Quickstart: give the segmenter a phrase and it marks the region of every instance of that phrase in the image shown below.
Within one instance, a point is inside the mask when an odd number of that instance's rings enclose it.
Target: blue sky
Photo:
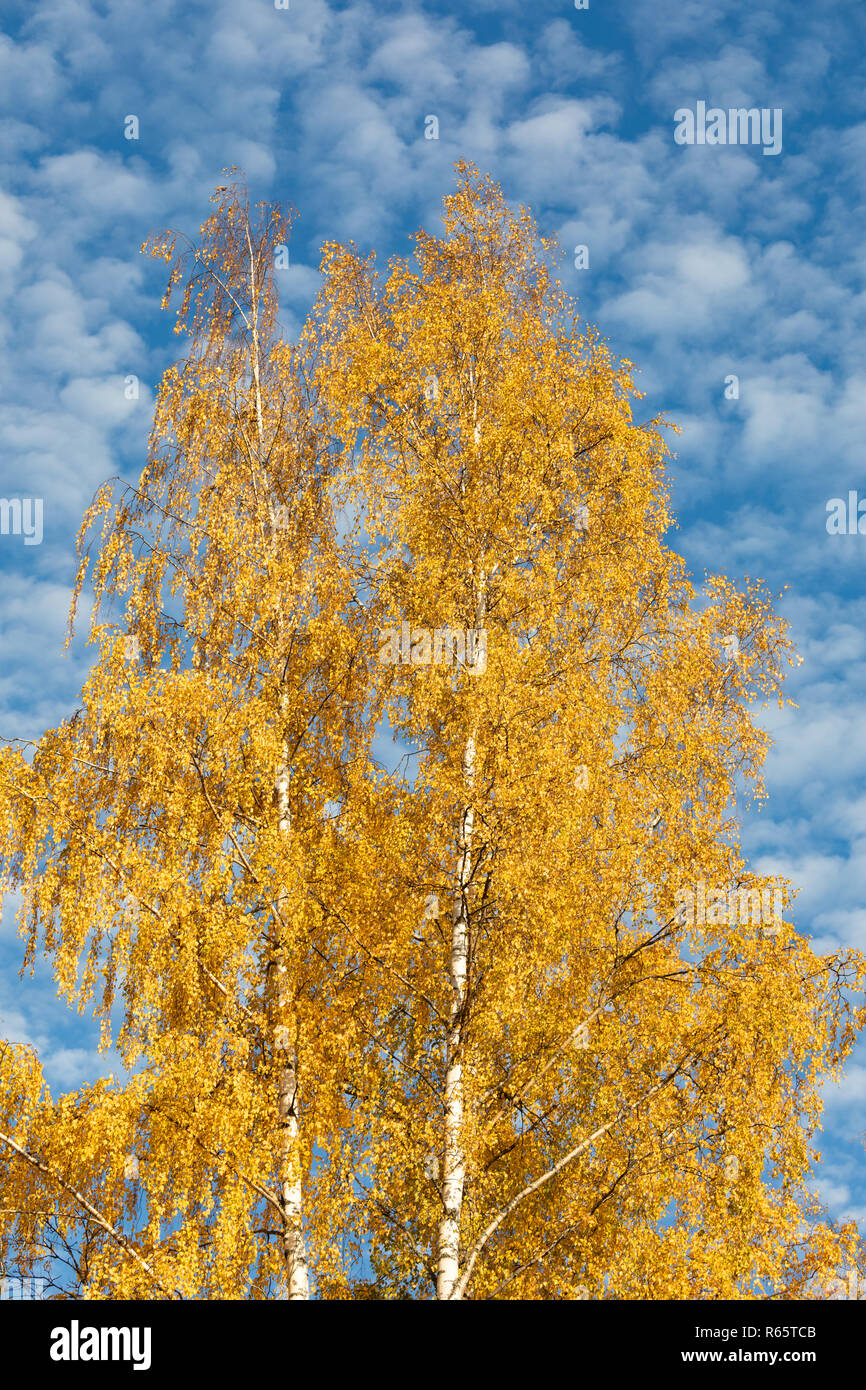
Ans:
[[[491,0],[464,6],[291,0],[287,10],[270,1],[4,0],[0,61],[0,291],[0,496],[44,499],[43,543],[0,534],[0,735],[33,738],[74,710],[87,670],[86,605],[73,650],[62,655],[79,519],[100,481],[116,473],[134,480],[143,464],[155,385],[179,348],[159,307],[165,268],[138,255],[146,235],[167,225],[196,235],[224,166],[243,166],[253,198],[280,199],[298,208],[289,269],[280,275],[284,325],[294,337],[316,290],[320,243],[351,239],[380,258],[406,253],[417,225],[435,229],[457,158],[472,159],[563,244],[562,280],[617,353],[637,363],[645,417],[663,410],[682,427],[672,468],[672,499],[681,527],[672,537],[699,583],[705,571],[762,578],[777,592],[803,660],[787,690],[799,707],[761,716],[776,742],[767,764],[768,806],[745,821],[744,843],[758,872],[789,876],[799,888],[794,920],[823,946],[866,945],[866,643],[866,535],[828,535],[826,502],[856,489],[866,499],[866,218],[866,15],[857,0],[745,4],[740,0],[593,0],[581,11],[569,0]],[[96,1051],[96,1028],[58,1003],[46,971],[22,982],[10,898],[0,928],[0,1035],[36,1043],[53,1088],[73,1087],[118,1065]],[[820,1190],[834,1216],[866,1218],[866,1175],[862,1143],[866,1047],[860,1048],[840,1085],[829,1086]],[[674,112],[698,105],[782,110],[782,152],[768,158],[759,146],[676,144]],[[574,267],[575,246],[588,247],[589,268]],[[139,400],[125,399],[128,376],[140,379]],[[138,140],[124,138],[127,116],[138,117]],[[739,398],[725,398],[726,378],[738,377]],[[438,118],[438,140],[424,138],[429,115]]]

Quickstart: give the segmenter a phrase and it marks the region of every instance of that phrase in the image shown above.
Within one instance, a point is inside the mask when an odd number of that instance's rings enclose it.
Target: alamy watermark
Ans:
[[[778,935],[781,926],[784,895],[780,888],[735,887],[731,888],[708,886],[704,880],[698,880],[694,887],[686,887],[676,891],[676,920],[679,925],[692,926],[698,925],[763,926],[767,935]]]
[[[487,665],[487,631],[483,629],[454,629],[447,627],[432,630],[425,628],[411,628],[409,623],[404,621],[399,628],[393,627],[380,629],[380,648],[378,656],[380,664],[426,666],[431,664],[452,665],[465,668],[470,674],[483,674]]]
[[[0,535],[23,535],[25,545],[40,545],[43,538],[43,498],[0,498]]]
[[[849,1268],[846,1281],[838,1276],[830,1280],[828,1284],[823,1287],[828,1298],[834,1301],[849,1299],[859,1301],[866,1299],[866,1281],[861,1273],[856,1268]]]
[[[825,505],[828,515],[826,521],[826,529],[829,534],[834,535],[846,534],[851,535],[866,534],[866,498],[860,499],[856,490],[848,490],[847,501],[842,498],[830,498]]]
[[[674,113],[674,141],[681,145],[731,145],[762,144],[764,155],[778,155],[782,149],[782,108],[707,108],[707,103],[701,100],[696,103],[696,109],[678,108]]]
[[[78,1319],[72,1319],[69,1327],[59,1326],[52,1329],[49,1356],[54,1361],[124,1361],[132,1363],[133,1370],[148,1370],[151,1365],[151,1353],[152,1331],[150,1327],[129,1326],[115,1327],[80,1326]]]
[[[46,1277],[31,1276],[27,1277],[11,1276],[2,1276],[0,1280],[0,1300],[19,1300],[23,1301],[42,1300],[44,1296],[44,1290],[48,1281]]]

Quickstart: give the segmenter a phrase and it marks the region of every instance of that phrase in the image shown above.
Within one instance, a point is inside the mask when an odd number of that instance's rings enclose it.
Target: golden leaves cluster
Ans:
[[[172,266],[167,297],[182,287],[178,331],[189,335],[190,355],[161,381],[148,463],[136,488],[103,487],[83,523],[78,593],[90,568],[97,653],[78,717],[0,761],[4,861],[11,879],[34,884],[23,920],[29,959],[44,949],[68,998],[95,1007],[128,1068],[122,1079],[51,1099],[30,1050],[6,1045],[0,1064],[0,1128],[43,1165],[5,1159],[3,1238],[21,1260],[34,1248],[35,1211],[51,1210],[53,1238],[84,1252],[78,1285],[89,1297],[275,1297],[284,1276],[280,1184],[287,1176],[276,1100],[288,1057],[298,1074],[299,1131],[290,1174],[303,1177],[304,1225],[320,1296],[429,1297],[436,1265],[452,917],[464,892],[471,933],[461,1047],[465,1097],[462,1250],[469,1297],[742,1298],[756,1289],[802,1291],[845,1258],[854,1236],[808,1220],[820,1084],[845,1058],[863,1021],[851,998],[865,971],[855,952],[819,957],[788,921],[778,931],[676,920],[676,890],[698,883],[767,887],[742,860],[734,793],[760,795],[766,740],[753,716],[756,702],[779,695],[790,644],[764,589],[712,577],[699,600],[670,545],[663,421],[635,423],[631,372],[579,318],[550,268],[554,249],[477,171],[463,166],[439,236],[418,234],[415,263],[392,262],[384,283],[352,247],[325,246],[322,290],[299,345],[280,340],[272,248],[288,239],[289,219],[265,207],[254,220],[236,183],[219,189],[200,244],[179,256],[173,233],[147,245]],[[401,624],[487,631],[486,671],[378,664],[379,630]],[[458,885],[458,843],[468,801],[475,813],[469,885]],[[388,725],[409,756],[394,772],[383,765],[380,741]],[[471,795],[463,756],[470,731],[477,749]],[[92,564],[87,538],[99,524],[102,538]],[[138,1179],[123,1177],[129,1153],[138,1155]],[[105,1216],[101,1227],[69,1189]]]

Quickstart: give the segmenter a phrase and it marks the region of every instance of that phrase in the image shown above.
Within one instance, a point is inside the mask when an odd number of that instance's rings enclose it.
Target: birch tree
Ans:
[[[382,860],[383,905],[414,895],[416,931],[393,933],[405,1012],[385,1021],[389,1056],[376,1055],[377,1095],[353,1141],[372,1167],[365,1218],[378,1296],[452,1300],[498,1298],[730,1298],[798,1292],[837,1263],[853,1232],[808,1222],[821,1082],[838,1069],[862,1023],[863,958],[851,950],[817,956],[791,920],[791,885],[753,873],[739,846],[736,798],[761,798],[765,740],[755,706],[779,699],[790,643],[763,587],[710,575],[697,593],[667,538],[670,528],[663,421],[639,422],[631,372],[581,320],[550,269],[554,253],[525,212],[511,214],[493,182],[462,165],[458,190],[446,200],[443,235],[417,234],[415,262],[391,261],[385,281],[351,248],[327,246],[321,321],[328,324],[328,406],[351,460],[354,495],[369,524],[369,589],[379,604],[377,680],[392,727],[409,750],[395,859]]]
[[[126,1074],[56,1098],[48,1094],[36,1056],[10,1039],[0,1055],[0,1171],[3,1190],[0,1262],[65,1249],[72,1288],[87,1297],[308,1298],[313,1256],[323,1278],[338,1254],[329,1222],[344,1200],[338,1162],[316,1179],[314,1157],[338,1151],[346,1104],[342,1063],[353,1043],[351,967],[338,934],[308,893],[308,879],[342,874],[338,819],[351,820],[346,794],[370,744],[366,645],[345,546],[339,545],[331,492],[340,463],[319,412],[315,342],[286,345],[279,334],[273,257],[289,236],[289,218],[267,206],[251,213],[241,186],[222,187],[197,245],[167,233],[143,247],[172,266],[164,304],[181,291],[176,331],[186,336],[186,357],[164,373],[157,402],[148,463],[136,485],[105,484],[83,521],[79,588],[89,576],[96,596],[91,639],[98,649],[77,715],[27,746],[12,745],[0,757],[0,812],[7,887],[29,886],[21,916],[29,962],[42,950],[53,960],[59,990],[82,1009],[93,1001],[105,1044],[116,1041]],[[349,971],[339,991],[329,982]]]
[[[135,487],[105,487],[84,520],[80,582],[94,585],[96,658],[78,717],[0,758],[0,847],[8,884],[22,891],[27,961],[46,951],[66,997],[94,1010],[124,1059],[125,1075],[52,1097],[32,1049],[10,1040],[0,1048],[0,1258],[25,1270],[42,1250],[71,1267],[69,1287],[93,1298],[701,1299],[808,1296],[856,1258],[857,1232],[824,1220],[812,1197],[822,1082],[838,1073],[862,1026],[863,957],[852,951],[818,955],[793,923],[792,885],[751,870],[739,843],[738,804],[763,797],[760,703],[780,699],[790,641],[763,586],[710,574],[697,591],[671,544],[664,421],[635,419],[632,373],[580,319],[551,269],[555,248],[475,170],[463,165],[439,235],[418,233],[415,263],[393,261],[384,284],[353,247],[325,246],[322,291],[297,347],[280,341],[273,262],[290,229],[278,208],[251,214],[241,188],[222,188],[196,247],[166,235],[149,246],[169,263],[190,356],[164,374],[147,467]],[[392,732],[406,756],[386,766],[382,740]]]

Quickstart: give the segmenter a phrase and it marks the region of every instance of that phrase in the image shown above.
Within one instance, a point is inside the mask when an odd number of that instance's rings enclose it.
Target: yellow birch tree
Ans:
[[[188,335],[189,356],[162,377],[148,463],[136,487],[105,484],[84,520],[79,588],[89,570],[89,533],[102,522],[101,543],[93,565],[95,657],[79,714],[26,748],[12,747],[0,756],[0,824],[8,884],[29,889],[22,915],[29,962],[40,948],[53,960],[59,989],[82,1010],[93,997],[107,1045],[113,1016],[126,1075],[52,1099],[31,1050],[8,1043],[0,1059],[0,1146],[3,1190],[0,1263],[46,1251],[72,1265],[71,1287],[85,1297],[308,1298],[312,1257],[324,1272],[339,1255],[331,1227],[346,1188],[328,1153],[344,1126],[341,1060],[352,1051],[352,969],[333,928],[308,893],[307,879],[339,875],[344,849],[335,827],[354,777],[372,788],[366,638],[331,499],[338,459],[320,414],[315,342],[288,347],[276,327],[275,259],[289,238],[288,218],[267,206],[251,217],[244,190],[233,183],[219,190],[197,247],[163,235],[143,247],[172,265],[166,299],[183,286],[176,331]],[[340,1020],[328,1012],[335,999],[348,1005]]]
[[[671,527],[661,423],[634,420],[631,363],[616,363],[550,274],[551,251],[526,212],[511,215],[496,184],[461,165],[458,191],[445,202],[444,235],[417,235],[415,265],[393,260],[385,283],[352,248],[326,247],[322,304],[330,413],[352,460],[353,495],[371,536],[366,586],[379,616],[377,681],[393,729],[409,748],[397,859],[380,860],[383,905],[415,895],[414,931],[395,921],[391,966],[407,1010],[386,1027],[390,1058],[376,1052],[377,1098],[353,1140],[370,1171],[364,1217],[378,1297],[712,1299],[798,1295],[833,1268],[855,1237],[814,1219],[811,1183],[822,1080],[835,1074],[862,1023],[863,958],[852,950],[818,957],[788,918],[789,886],[751,873],[739,847],[736,795],[761,797],[766,738],[753,720],[754,703],[779,696],[790,643],[759,582],[740,590],[716,575],[697,596],[666,536]],[[352,920],[335,887],[327,906]]]
[[[818,957],[789,920],[790,886],[751,873],[739,844],[736,796],[763,796],[756,703],[779,695],[790,644],[762,586],[711,576],[698,595],[672,548],[661,422],[636,423],[631,373],[580,320],[548,268],[552,249],[475,169],[461,165],[441,236],[418,234],[416,265],[392,262],[385,287],[352,248],[325,247],[323,289],[297,349],[278,340],[273,255],[289,234],[279,211],[265,209],[254,228],[242,193],[227,187],[186,261],[171,237],[152,244],[186,284],[178,328],[191,334],[191,357],[162,380],[149,464],[135,490],[98,497],[82,532],[104,519],[94,578],[97,600],[125,599],[125,635],[94,618],[99,651],[79,718],[0,759],[2,845],[9,882],[26,887],[27,956],[46,949],[65,993],[83,1006],[97,988],[105,1032],[119,990],[125,1078],[52,1099],[32,1052],[9,1042],[0,1054],[1,1254],[25,1265],[39,1247],[66,1252],[88,1297],[662,1299],[806,1296],[854,1256],[857,1233],[822,1220],[811,1194],[822,1081],[838,1072],[862,1024],[863,959],[853,951]],[[382,767],[374,740],[390,729],[409,752],[396,768]]]

